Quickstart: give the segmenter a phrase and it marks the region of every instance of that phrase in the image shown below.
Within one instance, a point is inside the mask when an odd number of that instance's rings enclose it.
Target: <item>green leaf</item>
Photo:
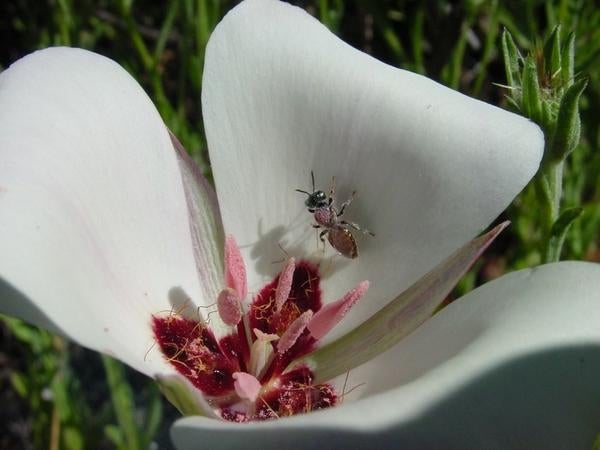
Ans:
[[[551,229],[549,241],[545,261],[550,262],[555,262],[559,261],[561,252],[567,232],[574,221],[580,217],[583,212],[583,208],[579,207],[574,208],[570,208],[563,211],[557,220],[556,220]]]
[[[151,385],[152,391],[146,410],[144,425],[142,432],[144,436],[144,448],[149,448],[149,447],[155,436],[161,423],[163,411],[162,406],[162,397],[159,389],[157,389],[155,385]]]
[[[82,432],[77,428],[73,426],[64,426],[62,429],[62,435],[63,447],[67,450],[84,450],[84,440]]]
[[[600,450],[600,432],[596,437],[596,438],[593,444],[592,450]]]
[[[67,387],[63,378],[59,372],[53,379],[51,385],[53,396],[54,402],[59,412],[60,417],[62,422],[68,421],[71,417],[73,413],[71,405],[71,401],[67,391]]]
[[[522,58],[518,50],[510,32],[504,28],[501,39],[503,56],[506,75],[508,85],[512,87],[519,87],[521,83],[520,74],[519,62]]]
[[[301,365],[307,365],[315,374],[315,383],[328,381],[372,359],[395,345],[428,319],[473,263],[509,223],[505,222],[497,226],[489,232],[471,241],[457,251],[393,300],[386,306],[356,328],[340,338],[291,363],[285,371]]]
[[[116,447],[120,449],[125,447],[123,436],[121,430],[115,425],[110,425],[104,426],[104,434],[110,441],[114,443]]]
[[[542,109],[541,96],[537,69],[533,57],[529,56],[525,59],[523,74],[522,97],[523,111],[526,116],[539,124],[541,123],[542,115]]]
[[[10,380],[13,387],[19,396],[23,398],[26,398],[28,394],[28,383],[25,375],[19,372],[13,372],[10,376]]]
[[[570,86],[561,100],[555,129],[550,149],[550,159],[555,162],[562,161],[573,151],[579,142],[580,132],[579,99],[588,82],[588,79],[582,79]]]

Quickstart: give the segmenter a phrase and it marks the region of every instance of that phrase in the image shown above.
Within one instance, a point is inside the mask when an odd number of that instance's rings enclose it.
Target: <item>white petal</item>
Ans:
[[[318,251],[316,236],[309,223],[314,222],[303,204],[306,197],[293,189],[310,190],[310,170],[315,170],[317,188],[327,191],[332,176],[336,176],[338,201],[344,201],[355,188],[357,195],[344,217],[374,231],[375,238],[356,234],[360,255],[355,261],[337,257],[325,266],[324,300],[332,301],[364,279],[372,281],[368,296],[328,338],[333,338],[376,311],[489,224],[502,211],[535,173],[542,155],[543,137],[538,127],[523,118],[462,95],[421,76],[388,66],[348,46],[301,9],[271,0],[248,0],[229,13],[213,33],[207,49],[203,85],[203,113],[214,175],[226,232],[234,235],[245,252],[249,269],[250,290],[257,290],[262,280],[282,267],[272,263],[285,257],[278,247],[279,241],[294,258]]]
[[[150,325],[151,313],[180,307],[188,296],[195,302],[203,302],[192,247],[186,202],[177,157],[164,124],[143,89],[117,64],[101,56],[79,49],[51,48],[25,57],[0,75],[0,273],[2,289],[11,295],[2,295],[0,308],[9,314],[62,332],[87,347],[111,354],[147,374],[170,370],[155,349],[146,354],[153,344]]]
[[[180,450],[191,449],[199,442],[213,449],[231,448],[243,441],[245,449],[273,449],[292,444],[299,448],[425,448],[464,449],[589,449],[599,429],[600,417],[600,307],[600,265],[580,262],[567,262],[512,273],[482,287],[447,307],[394,349],[383,356],[378,364],[370,363],[371,372],[354,373],[352,377],[366,382],[369,390],[378,392],[394,383],[397,387],[356,402],[348,402],[340,407],[278,421],[241,426],[191,417],[178,421],[172,430],[173,441]]]

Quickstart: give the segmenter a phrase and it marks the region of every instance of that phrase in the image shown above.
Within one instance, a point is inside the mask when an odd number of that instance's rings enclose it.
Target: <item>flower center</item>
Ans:
[[[243,305],[246,294],[246,275],[242,257],[233,238],[227,237],[225,252],[225,287],[217,299],[218,314],[224,323],[230,326],[230,333],[217,340],[208,323],[198,316],[198,320],[172,313],[165,317],[153,315],[152,326],[156,340],[166,359],[202,393],[208,402],[224,420],[239,422],[272,419],[334,406],[340,400],[333,386],[327,383],[314,383],[315,376],[308,367],[301,365],[286,371],[292,362],[314,350],[319,340],[342,319],[345,314],[367,290],[368,282],[361,283],[342,298],[323,307],[321,298],[319,267],[307,261],[295,262],[294,258],[289,259],[281,272],[255,295],[248,306]]]
[[[153,316],[153,329],[158,344],[164,355],[174,368],[202,392],[225,420],[240,422],[271,419],[333,406],[337,403],[338,397],[333,387],[328,384],[313,384],[313,375],[308,368],[303,367],[284,374],[285,367],[295,359],[311,351],[317,341],[307,329],[308,321],[302,317],[311,316],[321,309],[320,277],[317,266],[302,260],[293,269],[287,288],[280,285],[285,273],[280,274],[255,295],[248,310],[230,334],[220,339],[216,338],[206,323],[174,314],[165,317]],[[247,398],[242,388],[236,388],[235,373],[248,373],[261,384],[256,398]],[[281,299],[281,289],[287,290],[286,298]],[[247,328],[253,330],[248,337]]]

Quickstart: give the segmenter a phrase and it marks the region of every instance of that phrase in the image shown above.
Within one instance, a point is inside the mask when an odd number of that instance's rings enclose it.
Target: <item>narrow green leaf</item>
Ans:
[[[561,78],[564,86],[569,87],[573,84],[574,80],[575,40],[575,33],[571,32],[568,36],[566,41],[562,50],[562,55],[561,62],[562,60]]]
[[[538,74],[534,58],[530,56],[525,59],[524,65],[522,87],[522,95],[523,111],[527,117],[531,119],[537,123],[541,123],[542,113],[542,108],[540,88],[538,78]]]
[[[411,23],[410,31],[412,48],[412,53],[414,61],[414,71],[421,74],[425,74],[424,57],[424,51],[423,47],[424,37],[423,35],[424,31],[425,5],[420,5],[417,10]]]
[[[509,105],[516,111],[521,111],[521,109],[519,103],[514,98],[509,95],[506,95],[505,97]]]
[[[573,151],[579,142],[580,132],[579,100],[581,95],[588,83],[588,79],[582,79],[570,86],[565,93],[560,104],[556,125],[550,149],[550,157],[552,161],[562,161]]]
[[[154,50],[154,60],[158,63],[161,59],[163,53],[168,39],[173,27],[175,19],[178,13],[179,2],[177,1],[171,0],[167,12],[166,17],[161,27],[156,44]]]
[[[73,426],[64,426],[62,429],[62,434],[63,448],[70,450],[83,450],[85,447],[84,443],[85,439],[81,430]]]
[[[105,355],[101,355],[109,387],[114,410],[118,423],[123,435],[128,448],[134,450],[140,448],[139,431],[135,419],[135,407],[132,389],[127,381],[124,367],[121,363]]]
[[[473,263],[508,224],[510,222],[504,222],[485,234],[473,240],[458,250],[374,315],[350,332],[338,339],[291,363],[286,370],[302,365],[307,365],[315,375],[315,383],[328,381],[368,361],[392,347],[427,320]]]
[[[162,406],[162,397],[159,389],[157,389],[155,385],[152,385],[152,392],[146,411],[144,426],[142,431],[144,436],[144,448],[149,448],[149,447],[155,436],[161,423],[163,411]]]
[[[596,437],[592,447],[592,450],[600,450],[600,435],[599,433]]]
[[[65,422],[71,418],[74,413],[72,409],[72,404],[68,394],[67,387],[65,380],[61,373],[59,371],[53,379],[51,385],[53,396],[53,400],[58,409],[61,421]]]
[[[505,28],[502,33],[501,39],[503,56],[506,75],[508,85],[512,87],[520,87],[521,82],[520,77],[519,62],[521,57],[510,32]]]
[[[498,20],[498,0],[492,0],[490,4],[490,9],[488,17],[488,26],[485,34],[485,38],[482,55],[479,64],[479,70],[472,91],[473,95],[479,95],[488,72],[488,67],[495,51],[497,36],[499,31]]]
[[[553,225],[550,234],[545,261],[550,262],[555,262],[559,261],[562,248],[568,231],[573,222],[580,217],[583,212],[583,208],[580,207],[565,209]]]
[[[121,430],[115,425],[106,425],[104,428],[104,433],[107,438],[118,448],[123,448],[125,445],[123,436]]]
[[[10,380],[12,385],[14,389],[21,398],[26,398],[28,394],[28,383],[25,375],[19,372],[13,372],[10,376]]]

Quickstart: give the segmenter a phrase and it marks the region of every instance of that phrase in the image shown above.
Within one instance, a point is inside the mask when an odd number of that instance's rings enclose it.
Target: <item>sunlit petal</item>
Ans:
[[[151,315],[162,310],[181,309],[192,302],[205,303],[196,268],[186,202],[178,160],[168,133],[155,108],[140,86],[116,63],[98,55],[79,49],[51,48],[23,58],[0,75],[0,254],[1,309],[5,312],[62,332],[87,347],[112,354],[148,375],[167,369],[162,357],[152,348]]]
[[[248,263],[249,289],[255,291],[262,281],[279,271],[283,254],[278,244],[291,256],[321,255],[320,244],[310,224],[313,220],[303,203],[307,196],[294,189],[311,190],[310,171],[315,171],[316,188],[327,192],[335,175],[337,204],[358,193],[343,217],[375,233],[375,238],[355,231],[360,256],[353,261],[340,256],[323,263],[323,288],[325,301],[333,301],[364,279],[372,282],[367,296],[327,338],[338,336],[363,321],[488,225],[510,202],[537,170],[543,147],[543,136],[538,127],[525,119],[460,94],[423,77],[388,66],[348,46],[301,9],[273,0],[248,0],[230,12],[213,33],[207,49],[203,85],[203,113],[212,164],[226,232],[235,235]]]

